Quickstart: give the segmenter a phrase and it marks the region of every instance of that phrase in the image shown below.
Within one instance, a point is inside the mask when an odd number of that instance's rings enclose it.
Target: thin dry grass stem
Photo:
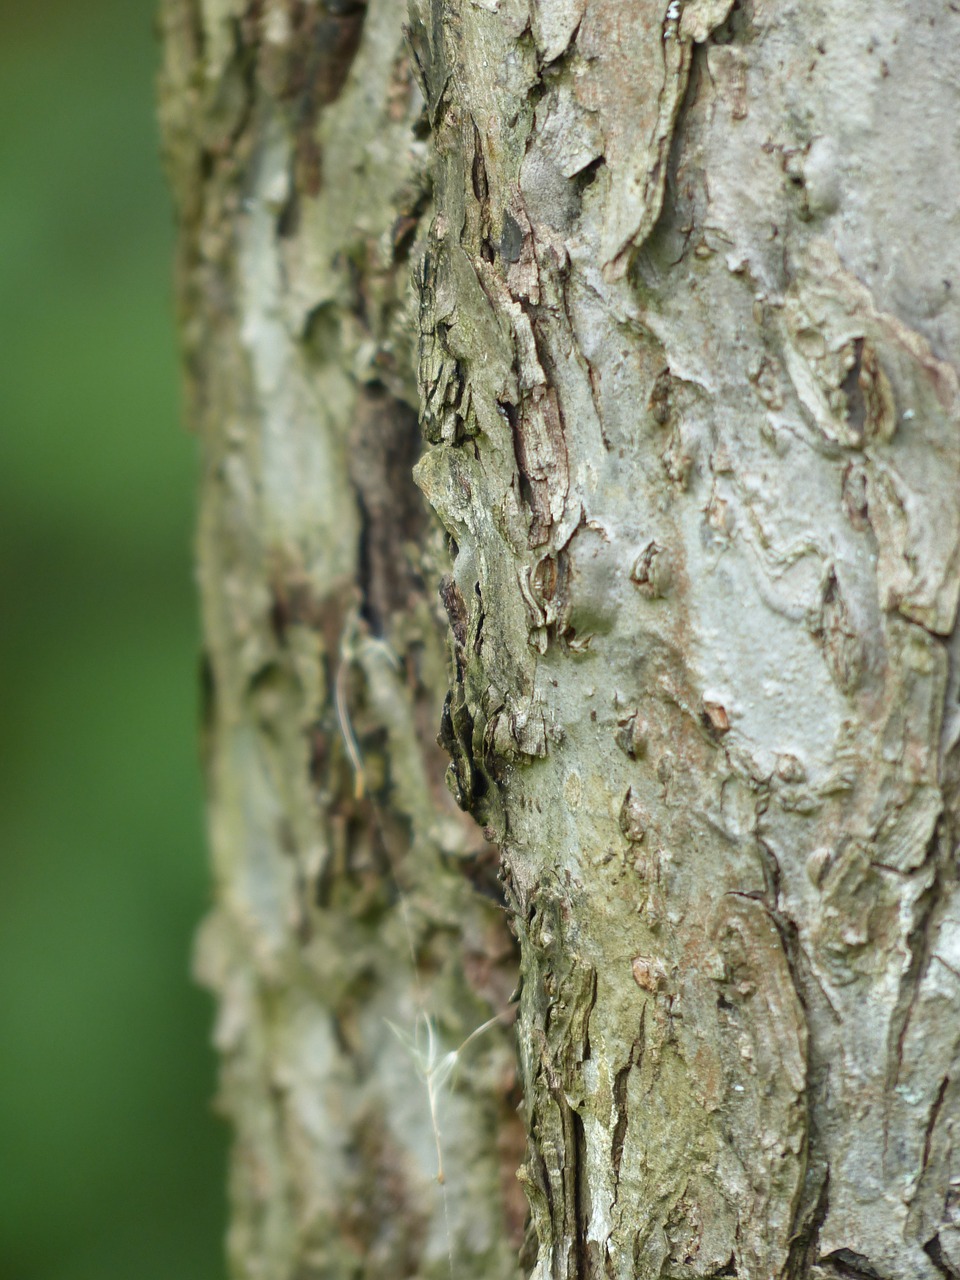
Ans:
[[[451,1080],[462,1055],[469,1045],[503,1019],[501,1014],[495,1015],[474,1029],[456,1049],[441,1053],[435,1019],[425,1010],[426,998],[417,961],[416,948],[408,901],[401,888],[394,869],[397,898],[405,930],[420,1012],[416,1016],[412,1036],[386,1018],[387,1025],[410,1055],[426,1089],[437,1162],[436,1180],[441,1188],[446,1226],[451,1280],[455,1280],[452,1234],[450,1224],[439,1112],[441,1093]],[[334,682],[335,707],[345,748],[355,775],[354,798],[359,801],[366,795],[366,775],[361,751],[351,720],[347,698],[347,681],[351,664],[362,661],[355,648],[358,638],[353,632],[344,636],[341,645],[341,659]],[[367,636],[360,641],[365,645],[375,645],[384,652],[392,667],[399,671],[399,660],[386,643]]]
[[[473,1030],[457,1048],[440,1055],[434,1019],[427,1012],[417,1014],[415,1035],[411,1037],[387,1019],[387,1024],[412,1057],[427,1090],[433,1132],[437,1156],[437,1180],[442,1186],[445,1182],[438,1108],[440,1094],[458,1065],[460,1057],[467,1046],[499,1021],[501,1016],[497,1014]]]
[[[339,725],[347,753],[355,773],[354,799],[359,801],[365,796],[365,776],[363,762],[358,743],[352,725],[347,704],[345,684],[350,665],[350,659],[344,656],[339,665],[334,684],[335,704]]]

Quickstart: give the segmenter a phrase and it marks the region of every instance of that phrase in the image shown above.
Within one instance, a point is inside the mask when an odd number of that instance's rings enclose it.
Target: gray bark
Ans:
[[[394,3],[362,6],[167,2],[166,136],[184,224],[181,282],[193,410],[206,450],[198,556],[214,699],[207,733],[217,906],[203,936],[201,968],[220,994],[225,1103],[236,1128],[234,1269],[251,1277],[515,1274],[510,1036],[499,1026],[466,1047],[460,1090],[445,1094],[446,1200],[428,1185],[437,1159],[423,1081],[384,1021],[441,1031],[446,1051],[508,1005],[514,956],[499,913],[464,878],[500,846],[503,890],[520,947],[519,1063],[528,1146],[519,1174],[531,1211],[523,1262],[538,1280],[717,1277],[924,1280],[960,1275],[958,757],[957,601],[960,594],[960,203],[960,12],[935,0],[786,4],[747,0],[413,0],[405,43]],[[441,722],[451,788],[486,838],[446,806],[432,735],[446,678],[434,593],[439,585],[451,624],[450,696]],[[427,444],[414,475],[449,536],[446,546],[410,494],[416,402]]]

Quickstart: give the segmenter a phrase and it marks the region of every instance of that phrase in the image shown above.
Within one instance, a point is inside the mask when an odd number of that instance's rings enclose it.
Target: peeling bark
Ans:
[[[957,230],[960,15],[951,4],[728,0],[412,0],[405,34],[395,5],[167,1],[166,138],[184,226],[180,284],[193,417],[205,445],[199,567],[213,700],[207,736],[218,903],[201,945],[202,970],[220,993],[225,1102],[236,1127],[234,1261],[243,1276],[533,1275],[535,1279],[935,1280],[960,1274],[960,1159],[955,1151],[960,994],[958,599],[960,595],[960,237]],[[429,1188],[434,1137],[414,1072],[384,1028],[385,1016],[417,1026],[421,986],[448,1048],[508,1005],[515,955],[493,896],[491,843],[521,957],[517,1042],[528,1147],[518,1174],[530,1208],[526,1240],[516,1261],[510,1036],[501,1028],[473,1044],[461,1091],[448,1098],[446,1206]],[[426,444],[413,472],[447,539],[410,494],[416,407]]]

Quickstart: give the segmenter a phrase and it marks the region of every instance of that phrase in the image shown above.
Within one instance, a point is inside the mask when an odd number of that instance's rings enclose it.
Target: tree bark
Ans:
[[[198,972],[220,997],[216,1040],[223,1062],[220,1103],[232,1124],[230,1267],[238,1278],[449,1276],[452,1258],[463,1276],[514,1276],[525,1208],[514,1174],[524,1146],[508,1003],[516,978],[515,945],[497,900],[496,853],[444,787],[445,758],[435,739],[448,678],[444,616],[433,579],[447,552],[409,476],[419,451],[415,377],[417,314],[409,263],[420,251],[430,197],[420,101],[394,5],[243,5],[172,0],[163,7],[165,59],[161,99],[166,150],[181,221],[179,282],[189,413],[203,446],[197,549],[204,632],[205,748],[216,903],[199,939]],[[445,1185],[437,1186],[439,1150],[425,1075],[493,1014],[504,1019],[464,1050],[460,1086],[438,1100]]]
[[[205,449],[199,545],[208,681],[207,751],[217,904],[200,942],[201,972],[219,993],[224,1104],[236,1129],[231,1256],[239,1276],[514,1276],[523,1267],[540,1280],[703,1277],[923,1280],[960,1275],[960,891],[957,872],[960,538],[959,10],[933,0],[774,4],[752,0],[412,0],[405,33],[397,4],[165,0],[164,132],[183,223],[180,281],[191,410]],[[521,1159],[508,1014],[517,961],[497,898],[492,846],[520,955],[519,1052],[529,1221],[524,1249],[514,1172]],[[439,1091],[442,1059],[492,1016],[500,1022],[463,1048],[459,1088]],[[447,540],[411,491],[416,405],[427,446],[414,471]],[[448,785],[480,829],[450,807],[434,732],[449,752]],[[386,1019],[420,1044],[408,1053]]]

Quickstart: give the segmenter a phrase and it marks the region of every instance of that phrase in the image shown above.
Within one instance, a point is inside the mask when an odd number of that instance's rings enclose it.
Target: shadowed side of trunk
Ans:
[[[189,418],[200,439],[202,474],[197,545],[204,634],[204,740],[216,901],[199,939],[198,970],[220,999],[216,1039],[223,1060],[220,1102],[236,1133],[230,1171],[232,1275],[268,1280],[345,1277],[514,1276],[525,1207],[514,1173],[522,1151],[509,999],[516,981],[514,947],[498,897],[496,855],[444,786],[445,759],[436,741],[448,673],[446,617],[434,586],[444,541],[410,479],[420,449],[415,378],[417,318],[409,265],[422,240],[431,197],[420,99],[394,4],[200,4],[165,0],[161,107],[165,149],[181,220],[178,278]],[[463,1049],[458,1079],[442,1079],[446,1057],[494,1014],[502,1019]]]

